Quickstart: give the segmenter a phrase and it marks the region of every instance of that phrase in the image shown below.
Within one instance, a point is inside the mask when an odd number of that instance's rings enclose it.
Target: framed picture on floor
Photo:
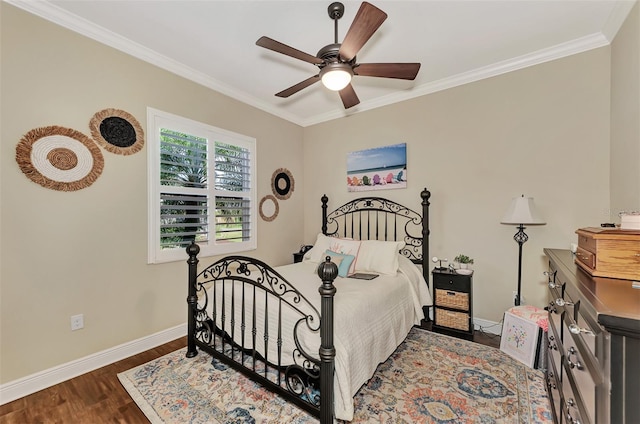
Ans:
[[[505,311],[500,347],[501,350],[519,361],[532,368],[534,367],[537,356],[538,342],[541,334],[541,330],[535,322],[527,320]]]

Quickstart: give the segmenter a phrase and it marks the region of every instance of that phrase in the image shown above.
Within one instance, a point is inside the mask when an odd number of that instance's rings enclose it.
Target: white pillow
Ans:
[[[359,252],[355,262],[355,271],[361,271],[374,272],[387,275],[396,275],[399,268],[398,258],[399,252],[406,244],[401,241],[389,241],[365,240],[360,242],[361,244]]]
[[[321,233],[319,233],[313,248],[304,255],[304,260],[308,260],[314,262],[319,263],[325,260],[326,256],[325,252],[328,250],[346,255],[351,255],[357,257],[360,247],[360,241],[348,239],[344,239],[335,237],[328,237]],[[349,275],[355,271],[354,263],[352,263],[349,269]]]
[[[308,260],[317,263],[324,259],[323,257],[324,253],[329,247],[329,243],[330,241],[328,237],[321,233],[319,233],[314,244],[314,247],[305,253],[302,260]]]

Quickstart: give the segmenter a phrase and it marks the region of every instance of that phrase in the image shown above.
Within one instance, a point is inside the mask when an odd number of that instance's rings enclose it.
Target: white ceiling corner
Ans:
[[[395,62],[419,62],[423,65],[414,82],[356,76],[352,83],[362,103],[345,111],[337,93],[329,92],[320,84],[315,84],[286,99],[276,98],[274,94],[317,73],[313,65],[256,46],[255,41],[263,34],[314,56],[321,47],[333,42],[333,23],[328,17],[327,8],[331,1],[268,1],[104,0],[3,0],[26,11],[260,109],[302,126],[306,126],[390,104],[604,46],[610,43],[633,7],[635,0],[482,0],[417,1],[385,0],[371,2],[388,14],[388,18],[358,54],[358,63]],[[339,22],[339,41],[343,38],[360,5],[360,1],[345,1],[345,15]],[[214,58],[226,58],[221,67]]]

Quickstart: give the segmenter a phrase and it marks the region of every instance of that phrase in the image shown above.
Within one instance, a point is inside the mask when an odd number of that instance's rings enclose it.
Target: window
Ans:
[[[201,247],[200,256],[220,255],[251,250],[257,247],[255,172],[255,139],[227,131],[157,110],[148,107],[147,118],[149,181],[149,233],[148,262],[153,263],[186,260],[185,248],[194,241]]]

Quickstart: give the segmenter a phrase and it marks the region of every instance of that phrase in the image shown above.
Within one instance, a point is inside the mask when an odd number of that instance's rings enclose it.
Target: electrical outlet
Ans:
[[[73,331],[78,330],[83,328],[84,326],[83,314],[79,314],[77,315],[71,316],[71,330]]]

